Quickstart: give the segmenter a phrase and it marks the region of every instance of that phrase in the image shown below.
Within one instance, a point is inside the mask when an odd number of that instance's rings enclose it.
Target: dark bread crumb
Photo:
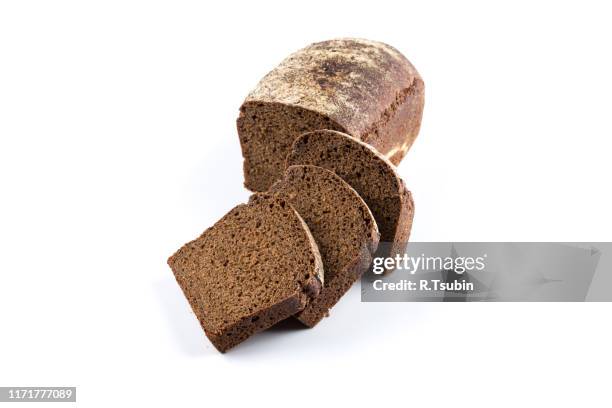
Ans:
[[[328,130],[323,130],[306,133],[297,138],[287,159],[287,166],[305,164],[323,167],[336,173],[357,191],[371,210],[377,223],[381,236],[381,242],[394,243],[386,248],[390,250],[386,253],[377,254],[377,256],[394,256],[403,252],[403,247],[408,241],[411,229],[414,212],[414,204],[411,193],[407,189],[392,164],[372,147],[348,135],[339,132]]]
[[[344,130],[344,129],[325,116],[299,107],[273,103],[245,102],[241,108],[238,123],[239,134],[244,158],[243,168],[245,176],[245,186],[252,191],[266,191],[273,182],[279,179],[284,168],[285,158],[295,138],[304,132],[320,129]]]
[[[309,328],[317,324],[361,276],[370,265],[380,237],[374,218],[368,207],[355,190],[334,173],[321,167],[297,165],[288,168],[283,178],[270,187],[270,192],[284,198],[298,211],[308,226],[318,246],[323,262],[325,273],[325,283],[321,294],[308,304],[306,308],[295,316]]]
[[[315,242],[302,219],[285,199],[272,197],[263,197],[255,202],[237,206],[195,240],[183,246],[169,259],[168,263],[207,336],[219,351],[224,352],[256,333],[304,309],[310,300],[321,292],[323,278],[322,262]]]

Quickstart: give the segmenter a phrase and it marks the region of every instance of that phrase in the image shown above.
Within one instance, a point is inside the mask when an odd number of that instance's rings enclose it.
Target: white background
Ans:
[[[612,68],[610,11],[605,2],[405,2],[309,1],[300,3],[145,1],[20,1],[0,2],[0,386],[78,386],[78,406],[299,406],[611,406],[609,387],[611,356],[610,304],[360,304],[358,286],[332,311],[332,315],[313,330],[277,330],[257,336],[223,356],[217,352],[204,336],[165,263],[168,256],[249,196],[242,186],[241,157],[234,123],[242,100],[259,79],[288,54],[312,42],[342,36],[355,36],[384,41],[401,50],[421,72],[426,84],[426,108],[420,136],[399,169],[417,200],[413,241],[612,241],[610,178]]]

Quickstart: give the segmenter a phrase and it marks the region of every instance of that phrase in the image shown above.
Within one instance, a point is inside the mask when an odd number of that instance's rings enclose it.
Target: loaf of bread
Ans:
[[[353,188],[334,173],[321,167],[297,165],[289,167],[283,177],[271,187],[270,192],[286,199],[302,217],[309,228],[318,246],[323,262],[325,281],[321,293],[308,304],[296,317],[307,326],[312,327],[327,315],[330,310],[370,266],[380,238],[375,219],[366,204]]]
[[[338,39],[313,44],[291,55],[264,77],[241,105],[237,125],[244,161],[245,187],[255,192],[247,204],[238,205],[199,237],[180,248],[168,261],[177,281],[208,338],[222,353],[259,332],[293,315],[310,328],[319,322],[369,267],[374,256],[392,257],[403,252],[411,231],[414,209],[413,197],[395,170],[419,132],[424,102],[424,84],[417,71],[401,53],[389,45],[362,39]]]
[[[331,170],[337,174],[356,190],[371,210],[376,220],[381,236],[381,246],[377,256],[392,256],[402,254],[409,239],[414,213],[414,204],[411,193],[397,173],[392,163],[369,145],[341,132],[325,130],[306,133],[296,139],[287,158],[287,166],[300,165],[315,165]]]
[[[378,42],[360,39],[338,39],[313,44],[291,55],[263,78],[242,104],[237,124],[244,160],[245,187],[253,191],[265,191],[283,174],[285,158],[295,138],[308,131],[326,129],[342,131],[374,147],[394,164],[398,164],[412,144],[419,131],[424,103],[424,84],[417,71],[403,55],[391,46]]]
[[[168,261],[177,281],[210,341],[219,351],[224,352],[256,333],[303,310],[312,299],[320,293],[324,279],[322,261],[314,240],[303,220],[285,199],[272,197],[263,197],[254,202],[237,206],[195,240],[183,246]]]

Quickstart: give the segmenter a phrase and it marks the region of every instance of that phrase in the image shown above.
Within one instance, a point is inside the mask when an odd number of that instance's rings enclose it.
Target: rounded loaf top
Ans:
[[[398,91],[409,89],[420,76],[410,62],[396,49],[384,43],[364,39],[344,38],[314,43],[292,54],[266,75],[246,98],[245,103],[254,102],[276,103],[296,106],[324,114],[343,126],[349,133],[358,135],[364,132],[374,122],[379,120],[385,109],[392,104],[398,96]]]

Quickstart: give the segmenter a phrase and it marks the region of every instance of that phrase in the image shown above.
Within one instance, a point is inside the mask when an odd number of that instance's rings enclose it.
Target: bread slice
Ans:
[[[286,161],[287,166],[305,164],[323,167],[336,173],[356,190],[371,210],[376,220],[381,236],[381,244],[378,256],[393,256],[403,253],[410,234],[414,212],[414,204],[411,193],[406,188],[391,162],[370,146],[348,135],[336,131],[323,130],[307,133],[296,139]]]
[[[310,302],[303,311],[296,316],[301,322],[310,327],[317,324],[361,276],[372,262],[372,256],[376,250],[380,238],[375,219],[363,200],[349,185],[333,172],[320,167],[299,165],[289,167],[285,173],[284,178],[277,182],[271,187],[270,192],[282,196],[297,210],[309,228],[319,248],[325,272],[325,283],[320,295]]]
[[[264,191],[276,180],[282,177],[285,159],[295,138],[304,132],[322,129],[338,130],[349,134],[374,147],[397,165],[407,152],[419,132],[424,104],[424,83],[414,66],[396,49],[384,43],[362,39],[344,38],[315,43],[292,54],[266,75],[246,98],[241,108],[237,124],[244,160],[245,186],[253,191]]]
[[[323,268],[320,254],[313,238],[303,220],[285,199],[274,197],[263,197],[255,202],[237,206],[195,240],[185,245],[169,258],[168,263],[208,338],[219,351],[224,352],[245,340],[252,335],[304,309],[310,300],[320,293],[323,281]]]

